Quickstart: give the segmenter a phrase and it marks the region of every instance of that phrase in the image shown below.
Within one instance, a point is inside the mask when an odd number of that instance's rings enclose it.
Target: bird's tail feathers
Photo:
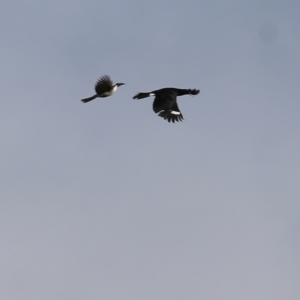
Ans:
[[[80,100],[84,103],[86,103],[93,100],[99,96],[96,94],[94,96]]]
[[[139,99],[137,100],[142,99],[148,97],[152,94],[150,93],[140,93],[136,94],[133,98],[134,99]]]

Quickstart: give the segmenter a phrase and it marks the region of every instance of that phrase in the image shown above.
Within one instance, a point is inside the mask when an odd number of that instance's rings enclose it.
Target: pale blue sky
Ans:
[[[0,13],[0,29],[2,44],[0,51],[1,108],[0,113],[1,154],[0,235],[0,298],[19,300],[77,299],[146,300],[154,299],[275,300],[300,299],[300,154],[300,92],[300,1],[195,1],[81,1],[56,1],[46,2],[30,1],[2,1]],[[171,125],[152,112],[152,99],[132,100],[133,94],[168,87],[199,88],[202,92],[194,97],[185,96],[177,99],[185,121]],[[94,82],[104,74],[110,75],[114,81],[126,83],[112,97],[83,104],[80,99],[93,95]]]

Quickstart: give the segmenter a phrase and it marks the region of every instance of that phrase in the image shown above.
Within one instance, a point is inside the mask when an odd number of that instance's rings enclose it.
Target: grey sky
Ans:
[[[1,52],[1,93],[0,128],[1,132],[0,257],[0,298],[17,300],[84,299],[143,300],[162,299],[265,300],[300,299],[300,183],[300,92],[300,1],[178,1],[47,1],[24,1],[2,1],[0,13]],[[134,94],[165,87],[198,88],[202,92],[194,97],[184,96],[177,100],[185,120],[181,123],[170,124],[152,112],[152,99],[132,100]],[[114,82],[126,82],[112,97],[83,104],[80,99],[93,95],[95,81],[104,74],[110,75]]]

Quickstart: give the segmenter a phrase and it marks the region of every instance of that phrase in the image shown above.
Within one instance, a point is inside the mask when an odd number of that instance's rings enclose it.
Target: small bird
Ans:
[[[155,96],[153,104],[153,109],[156,114],[157,112],[159,116],[163,118],[169,122],[181,121],[184,119],[181,113],[177,104],[176,97],[186,95],[195,95],[199,94],[200,90],[196,89],[189,89],[167,88],[163,88],[161,89],[146,93],[139,93],[134,96],[133,99],[142,99],[151,96]]]
[[[108,75],[104,75],[99,79],[95,85],[95,89],[96,93],[94,96],[80,100],[85,103],[86,103],[98,97],[102,98],[110,96],[116,91],[118,87],[125,84],[126,83],[116,83],[114,86],[111,79]]]

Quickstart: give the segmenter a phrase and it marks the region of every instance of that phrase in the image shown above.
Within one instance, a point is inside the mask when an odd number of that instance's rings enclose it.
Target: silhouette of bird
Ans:
[[[139,93],[134,96],[133,99],[142,99],[151,96],[155,96],[153,104],[153,109],[156,114],[157,112],[159,116],[163,118],[169,122],[181,121],[184,119],[179,108],[177,104],[176,97],[186,95],[195,95],[199,94],[200,90],[196,89],[189,89],[167,88],[164,88],[150,92],[144,93]]]
[[[80,100],[84,103],[86,103],[98,97],[102,98],[110,96],[116,91],[118,87],[125,84],[126,83],[116,83],[114,86],[111,79],[108,75],[104,75],[99,79],[95,85],[95,89],[96,93],[94,96]]]

